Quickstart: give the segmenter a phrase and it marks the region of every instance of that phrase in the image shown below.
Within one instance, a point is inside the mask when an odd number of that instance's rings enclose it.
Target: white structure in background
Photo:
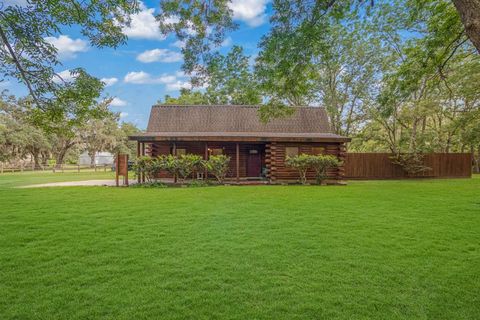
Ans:
[[[114,162],[114,155],[108,152],[97,152],[95,158],[95,164],[98,165],[112,165]],[[79,164],[82,165],[90,165],[91,163],[91,158],[86,151],[80,155],[79,160]]]

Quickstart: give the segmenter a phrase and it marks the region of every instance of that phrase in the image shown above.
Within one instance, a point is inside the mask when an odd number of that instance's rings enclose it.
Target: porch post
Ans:
[[[239,152],[239,144],[237,141],[236,146],[236,179],[238,184],[240,179],[239,165],[240,159]]]
[[[208,146],[207,142],[205,142],[204,147],[205,147],[204,150],[204,160],[208,160]],[[204,174],[204,180],[208,180],[208,172],[206,168],[205,167]]]
[[[176,144],[177,143],[173,142],[173,148],[172,152],[175,157],[177,155]],[[177,176],[178,175],[174,174],[174,183],[177,183]]]
[[[137,141],[137,159],[139,158],[141,154],[140,151],[140,141]],[[141,183],[141,173],[139,172],[137,172],[137,182],[140,183]]]
[[[145,142],[142,142],[141,147],[141,155],[144,156],[145,156]],[[145,183],[145,175],[146,174],[142,173],[142,183]]]

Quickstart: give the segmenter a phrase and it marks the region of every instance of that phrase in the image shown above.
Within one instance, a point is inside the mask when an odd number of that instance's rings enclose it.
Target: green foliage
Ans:
[[[187,154],[183,155],[180,155],[177,160],[176,164],[178,167],[178,173],[182,179],[184,181],[194,173],[199,170],[203,167],[203,160],[201,156],[192,154]]]
[[[97,152],[108,151],[115,153],[119,150],[120,141],[118,140],[121,133],[118,124],[119,116],[111,112],[108,111],[103,119],[88,119],[80,132],[80,138],[85,147],[85,149],[91,158],[91,165],[95,164],[95,156]]]
[[[300,180],[301,184],[305,184],[307,183],[307,179],[306,175],[307,171],[311,166],[310,159],[311,161],[311,156],[306,154],[299,154],[301,155],[293,156],[294,157],[287,156],[285,161],[285,165],[292,168],[297,170],[299,172]]]
[[[136,158],[136,154],[137,142],[127,138],[136,134],[140,132],[140,130],[135,124],[128,122],[122,122],[119,129],[116,133],[116,141],[117,143],[115,149],[112,151],[121,153],[128,154],[130,159],[134,160]]]
[[[205,162],[200,155],[188,154],[177,156],[169,154],[156,157],[145,156],[137,158],[134,167],[134,169],[137,174],[145,174],[147,182],[151,182],[156,179],[160,170],[164,170],[168,172],[173,176],[180,176],[183,182],[184,182],[195,173],[205,168],[216,177],[217,181],[221,183],[223,182],[228,171],[230,158],[224,155],[212,156]]]
[[[48,42],[48,37],[61,32],[63,28],[77,26],[82,34],[90,40],[90,44],[97,47],[116,47],[126,41],[126,37],[122,32],[122,28],[129,23],[129,14],[136,12],[140,3],[136,0],[120,0],[86,1],[72,0],[70,1],[29,1],[27,5],[2,5],[0,17],[0,73],[6,78],[14,78],[26,85],[35,105],[44,108],[49,107],[52,98],[58,98],[57,91],[63,88],[67,84],[63,82],[58,84],[51,80],[55,75],[53,67],[59,64],[56,48]],[[79,92],[77,98],[81,97],[83,93]],[[88,87],[81,87],[85,89],[88,93]]]
[[[219,183],[223,183],[227,174],[229,169],[230,157],[229,157],[225,155],[219,155],[215,156],[211,155],[209,159],[204,162],[205,167],[208,171],[209,173],[213,174]]]
[[[156,178],[159,172],[163,167],[164,163],[158,158],[153,158],[149,156],[143,156],[137,158],[133,166],[134,171],[136,174],[138,176],[143,174],[145,176],[145,180],[149,183],[153,182]]]
[[[17,99],[13,96],[2,95],[0,101],[0,162],[9,162],[15,164],[27,157],[29,154],[32,158],[36,168],[41,168],[40,157],[42,153],[47,152],[51,149],[51,143],[44,131],[33,123],[31,119],[31,110],[25,100],[21,99]]]
[[[204,73],[193,78],[194,83],[203,84],[208,84],[205,92],[205,96],[209,104],[226,104],[255,105],[261,103],[261,97],[257,87],[256,80],[249,67],[249,57],[244,55],[242,47],[234,45],[226,56],[216,53],[209,56],[206,62],[206,67]]]
[[[180,89],[180,93],[179,97],[175,98],[168,95],[165,95],[164,99],[157,102],[158,104],[175,105],[197,105],[208,104],[207,98],[203,92],[202,92],[184,88]]]
[[[182,50],[184,57],[184,63],[183,68],[187,74],[200,71],[204,68],[206,59],[207,59],[212,48],[221,46],[226,37],[227,32],[234,30],[237,26],[232,19],[233,11],[228,7],[229,1],[225,0],[208,1],[198,0],[165,0],[160,2],[161,13],[157,16],[162,32],[167,35],[173,32],[180,41],[184,42],[184,47]]]
[[[223,55],[217,52],[209,55],[205,60],[205,67],[201,72],[197,72],[192,79],[192,83],[196,86],[200,86],[207,85],[204,92],[185,89],[181,89],[180,94],[178,98],[171,97],[166,95],[163,102],[159,101],[160,104],[187,105],[212,104],[227,104],[254,105],[258,104],[262,101],[260,92],[254,75],[249,66],[249,57],[244,55],[242,47],[234,46],[227,55]]]
[[[180,167],[179,164],[179,159],[175,156],[170,154],[168,155],[161,155],[156,158],[156,161],[158,161],[159,167],[160,170],[164,170],[170,173],[172,176],[177,177],[179,174]]]
[[[302,154],[292,157],[286,156],[285,166],[295,169],[299,172],[300,181],[303,185],[307,183],[307,172],[310,168],[315,171],[317,184],[321,184],[323,180],[327,177],[327,170],[331,168],[337,168],[341,163],[336,156],[328,155],[315,155]]]
[[[317,184],[321,184],[327,177],[327,170],[332,168],[336,168],[342,164],[337,157],[330,155],[309,155],[309,161],[310,167],[315,171],[316,175],[316,180]]]
[[[392,159],[392,162],[400,166],[408,175],[412,177],[430,170],[432,169],[429,167],[424,165],[424,155],[417,152],[411,153],[404,153],[395,155]]]

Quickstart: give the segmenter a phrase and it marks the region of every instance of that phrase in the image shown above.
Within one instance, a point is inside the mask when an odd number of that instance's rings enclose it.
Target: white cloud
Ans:
[[[165,36],[160,32],[159,25],[155,18],[154,13],[155,10],[152,8],[147,8],[142,2],[140,8],[141,10],[137,13],[133,14],[129,17],[131,18],[130,26],[124,27],[122,31],[126,35],[130,38],[137,39],[164,40]]]
[[[64,35],[61,35],[57,37],[46,37],[45,40],[52,45],[57,48],[57,51],[60,59],[68,59],[75,58],[78,52],[84,52],[88,51],[89,47],[87,42],[81,39],[72,39],[68,36]]]
[[[118,83],[118,79],[114,77],[110,78],[102,78],[100,79],[104,84],[105,82],[105,86],[108,87],[114,85],[117,81]]]
[[[191,89],[192,87],[190,83],[191,82],[186,81],[178,80],[175,82],[166,84],[166,90],[169,91],[174,91],[179,90],[183,88],[187,89]]]
[[[183,55],[181,53],[173,51],[166,49],[152,49],[154,50],[149,50],[145,51],[137,56],[137,60],[144,63],[159,62],[163,62],[168,63],[181,61],[183,59]]]
[[[173,74],[163,74],[159,76],[153,76],[143,71],[137,72],[129,72],[124,78],[124,82],[128,83],[137,84],[164,84],[167,91],[173,91],[178,90],[182,88],[186,88],[190,89],[192,87],[190,83],[186,80],[186,76],[182,71],[178,71]]]
[[[124,82],[128,83],[141,84],[150,83],[152,82],[152,78],[150,74],[149,74],[145,72],[142,71],[138,72],[129,72],[124,78]]]
[[[128,103],[125,101],[119,98],[115,97],[114,97],[112,101],[110,102],[110,106],[118,107],[122,107],[127,105]]]
[[[229,5],[230,9],[233,11],[233,15],[234,19],[241,20],[248,24],[249,26],[256,27],[262,24],[266,21],[267,14],[265,13],[266,9],[266,5],[270,0],[233,0]]]
[[[126,112],[120,112],[120,115],[119,115],[121,119],[122,119],[128,116],[128,113]]]
[[[177,80],[177,76],[173,75],[164,74],[158,77],[154,77],[148,73],[147,73],[143,71],[138,71],[140,72],[129,72],[124,78],[124,82],[128,83],[137,84],[166,84],[174,82]]]
[[[76,77],[76,76],[71,74],[70,71],[71,70],[66,70],[62,71],[53,76],[52,79],[53,82],[58,84],[64,82],[69,82],[73,81]]]

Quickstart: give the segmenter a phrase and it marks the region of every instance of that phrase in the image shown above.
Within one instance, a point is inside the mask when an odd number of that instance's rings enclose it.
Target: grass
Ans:
[[[14,189],[7,186],[26,184],[38,178],[0,176],[0,319],[372,319],[477,319],[480,312],[480,179],[353,182],[346,187],[274,186],[150,189],[90,187]]]
[[[106,179],[115,179],[115,173],[110,171],[105,172],[101,171],[85,170],[80,172],[72,171],[61,173],[62,172],[53,173],[50,171],[30,172],[16,173],[6,173],[0,174],[0,188],[10,187],[14,187],[55,182],[74,181]]]

